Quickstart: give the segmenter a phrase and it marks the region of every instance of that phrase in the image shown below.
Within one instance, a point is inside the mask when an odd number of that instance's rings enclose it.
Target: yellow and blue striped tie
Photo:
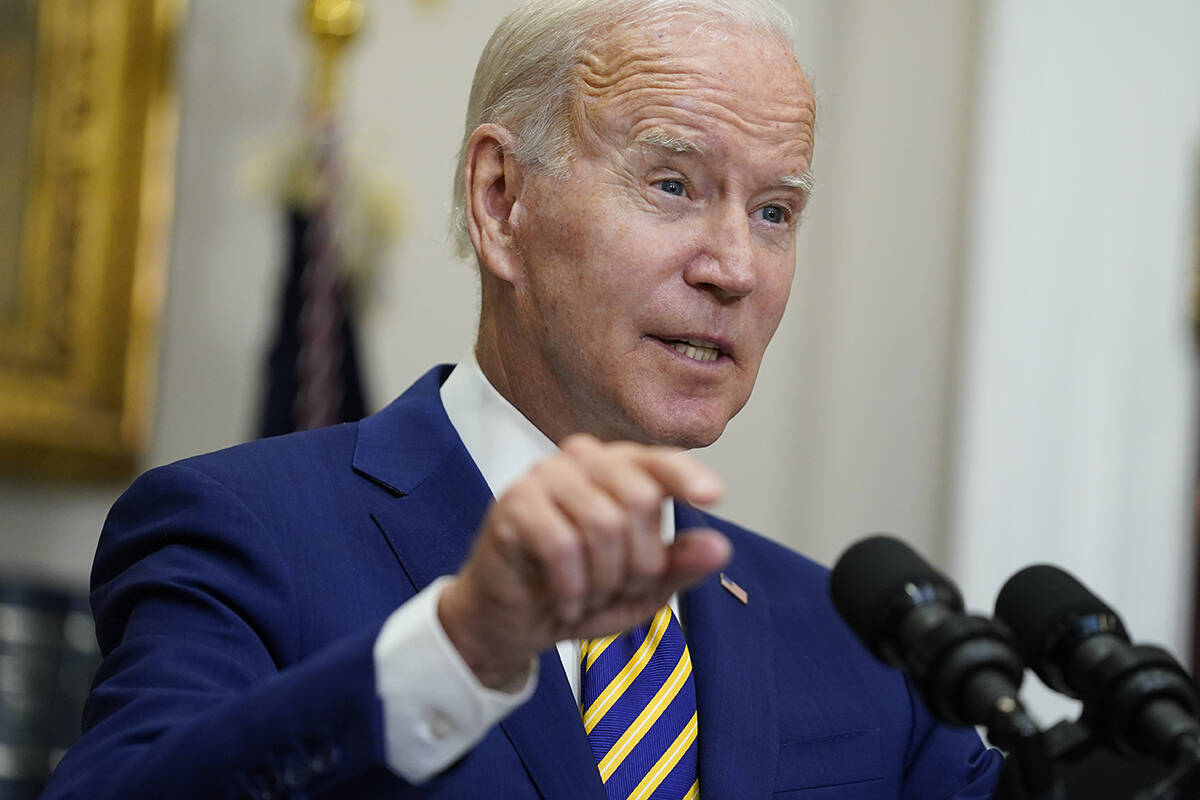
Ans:
[[[581,711],[589,742],[610,800],[698,800],[696,698],[690,658],[681,627],[668,605],[659,611],[648,625],[626,633],[583,642],[581,656]]]

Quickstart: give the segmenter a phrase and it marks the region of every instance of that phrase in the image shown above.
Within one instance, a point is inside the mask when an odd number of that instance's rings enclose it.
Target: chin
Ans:
[[[671,440],[662,442],[662,444],[681,448],[687,450],[691,450],[705,448],[717,441],[724,429],[722,425],[722,429],[712,433],[688,433],[675,437]]]
[[[648,443],[678,447],[685,449],[696,449],[706,447],[714,443],[722,434],[732,414],[728,415],[721,414],[714,418],[678,413],[657,420],[640,428],[644,435],[639,438]]]
[[[743,407],[748,396],[713,393],[707,396],[678,392],[665,392],[624,398],[625,402],[615,404],[613,408],[619,412],[610,418],[612,424],[601,438],[612,440],[625,440],[690,449],[702,448],[713,444],[723,433],[728,423]]]

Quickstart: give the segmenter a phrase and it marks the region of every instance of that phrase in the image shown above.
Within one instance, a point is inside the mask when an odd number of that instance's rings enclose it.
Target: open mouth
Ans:
[[[664,340],[664,343],[679,353],[690,359],[700,362],[712,362],[721,357],[722,353],[721,349],[713,343],[695,339],[677,340]]]

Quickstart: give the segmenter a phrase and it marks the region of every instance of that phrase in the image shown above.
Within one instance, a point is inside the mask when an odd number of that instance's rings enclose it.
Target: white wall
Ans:
[[[801,232],[797,277],[789,311],[767,355],[756,395],[711,454],[731,483],[729,515],[828,563],[852,540],[870,532],[894,531],[937,559],[944,536],[957,309],[963,174],[967,148],[974,49],[974,5],[966,3],[838,0],[796,6],[801,58],[813,74],[818,95],[816,194]]]
[[[986,18],[971,191],[964,352],[951,564],[974,606],[988,609],[1007,574],[1033,561],[1054,561],[1074,573],[1121,612],[1133,637],[1165,644],[1181,656],[1189,651],[1195,449],[1193,371],[1194,347],[1188,322],[1199,217],[1195,202],[1200,166],[1200,6],[1188,0],[1142,4],[1088,0],[1014,1],[993,3]]]

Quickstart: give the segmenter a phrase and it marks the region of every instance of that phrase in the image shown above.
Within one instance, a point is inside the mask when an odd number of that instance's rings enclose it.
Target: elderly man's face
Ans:
[[[629,439],[694,447],[712,443],[749,398],[766,347],[783,315],[793,277],[796,227],[808,196],[798,180],[807,174],[812,156],[814,105],[810,89],[790,52],[774,41],[686,19],[620,38],[594,53],[583,74],[587,123],[567,178],[531,174],[510,219],[522,269],[513,310],[522,341],[503,343],[510,353],[508,378],[539,392],[544,427],[552,437],[582,429],[607,439]]]

